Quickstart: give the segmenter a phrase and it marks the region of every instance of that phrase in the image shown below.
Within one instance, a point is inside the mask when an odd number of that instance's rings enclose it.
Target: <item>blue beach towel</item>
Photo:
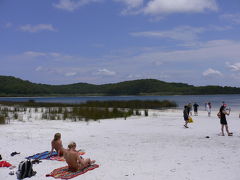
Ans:
[[[25,158],[28,159],[36,159],[41,160],[46,159],[50,159],[50,155],[49,157],[50,151],[44,151],[46,152],[38,153],[36,154]],[[56,156],[57,156],[57,152],[55,151],[53,151],[51,157]]]

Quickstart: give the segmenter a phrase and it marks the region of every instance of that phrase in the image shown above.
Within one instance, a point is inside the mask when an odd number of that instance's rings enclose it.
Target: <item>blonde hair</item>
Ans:
[[[60,139],[61,138],[61,134],[60,133],[56,133],[54,136],[54,141],[56,141]]]
[[[69,150],[70,149],[74,147],[76,147],[76,143],[74,142],[70,142],[68,146]]]

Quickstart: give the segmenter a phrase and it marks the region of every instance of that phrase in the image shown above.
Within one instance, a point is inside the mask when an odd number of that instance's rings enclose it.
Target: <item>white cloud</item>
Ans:
[[[63,56],[59,53],[53,52],[48,54],[51,56],[54,57],[59,57]]]
[[[201,74],[206,77],[209,76],[222,76],[222,73],[220,71],[212,69],[213,68],[210,68],[208,69]]]
[[[207,28],[208,30],[217,31],[224,31],[233,29],[233,27],[231,26],[218,26],[212,25]]]
[[[216,0],[113,0],[113,1],[122,3],[127,7],[122,10],[122,14],[139,14],[141,13],[149,15],[161,15],[175,13],[201,13],[206,11],[207,10],[216,11],[218,10],[218,6],[216,2]],[[72,12],[87,4],[99,2],[103,2],[105,0],[59,0],[57,3],[53,4],[54,7],[60,9]]]
[[[188,26],[180,26],[182,27],[178,27],[172,30],[164,31],[155,31],[137,32],[131,33],[131,35],[135,36],[152,37],[163,38],[167,38],[176,40],[187,41],[192,41],[197,39],[198,35],[198,34],[202,33],[207,29],[203,28],[196,28]]]
[[[42,66],[38,66],[35,70],[36,71],[42,71],[43,69],[43,67]]]
[[[135,36],[145,37],[162,38],[166,38],[175,40],[186,41],[193,41],[197,40],[199,35],[207,31],[225,31],[233,28],[230,26],[212,26],[212,25],[208,27],[198,27],[184,26],[180,26],[170,30],[160,31],[154,31],[136,32],[130,33],[130,35]]]
[[[120,2],[121,2],[125,4],[126,6],[126,8],[122,10],[122,14],[126,15],[127,14],[134,14],[139,13],[138,10],[139,12],[139,7],[143,7],[142,6],[144,2],[144,0],[115,0],[113,1]],[[136,12],[137,7],[138,9]]]
[[[74,72],[69,72],[65,73],[65,76],[70,77],[70,76],[74,76],[78,73]]]
[[[233,71],[239,71],[240,73],[240,62],[232,64],[228,62],[225,64]]]
[[[127,77],[127,78],[132,79],[138,79],[143,78],[143,75],[139,74],[129,74]]]
[[[72,12],[80,8],[81,7],[90,3],[96,2],[100,2],[103,0],[59,0],[59,2],[55,4],[53,4],[54,7],[60,9]]]
[[[73,60],[78,57],[76,57],[72,56],[59,53],[55,52],[41,52],[31,51],[27,51],[23,53],[19,55],[18,55],[14,57],[24,58],[28,58],[32,59],[36,58],[34,59],[41,57],[48,58],[54,60]]]
[[[98,75],[112,76],[115,76],[116,74],[116,72],[112,71],[109,70],[104,68],[105,69],[100,69],[95,73]]]
[[[127,6],[127,8],[135,8],[140,6],[143,5],[143,0],[113,0],[115,1],[125,3]]]
[[[144,9],[143,12],[146,14],[154,15],[158,14],[162,14],[181,13],[187,13],[191,12],[196,13],[204,12],[206,10],[211,10],[216,11],[218,8],[217,4],[215,0],[150,0]]]
[[[42,52],[28,51],[27,51],[23,53],[23,55],[29,57],[34,57],[32,58],[36,57],[45,56],[48,54]]]
[[[194,60],[195,61],[204,61],[208,62],[212,61],[221,60],[227,61],[225,60],[231,59],[236,60],[240,58],[240,50],[239,52],[240,46],[240,42],[227,40],[216,40],[212,41],[209,41],[205,43],[200,44],[199,47],[196,47],[193,49],[184,50],[172,51],[166,54],[170,57],[169,59],[181,60],[190,61]]]
[[[214,41],[209,41],[205,43],[201,43],[197,46],[176,50],[167,50],[161,47],[150,50],[143,50],[140,52],[130,54],[124,57],[120,53],[119,57],[113,57],[109,59],[113,60],[114,58],[114,62],[120,62],[114,66],[123,67],[118,71],[124,71],[134,69],[142,69],[146,68],[147,69],[150,64],[155,65],[154,67],[158,67],[160,68],[165,66],[170,63],[180,63],[184,64],[188,62],[192,63],[198,66],[198,64],[202,64],[208,67],[213,65],[217,63],[223,64],[231,58],[231,62],[236,61],[240,59],[240,42],[236,41],[222,40],[218,40]],[[155,64],[160,64],[164,64],[160,66],[156,66]],[[173,68],[178,69],[178,66]],[[124,63],[124,68],[123,66]]]
[[[5,24],[5,28],[9,28],[13,26],[14,25],[10,22],[9,22]]]
[[[83,69],[79,68],[71,67],[47,67],[39,66],[35,68],[35,71],[44,73],[45,74],[59,75],[67,77],[69,77],[75,76],[79,73],[83,72]]]
[[[225,19],[231,22],[236,24],[240,24],[240,13],[235,13],[237,14],[224,14],[220,16],[220,18]]]
[[[24,25],[19,28],[21,31],[34,33],[42,31],[58,31],[50,24],[42,24],[34,25],[26,24],[28,25]]]

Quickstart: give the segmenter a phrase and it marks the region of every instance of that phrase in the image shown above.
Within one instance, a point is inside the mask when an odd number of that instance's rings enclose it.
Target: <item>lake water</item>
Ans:
[[[182,109],[185,104],[197,102],[198,103],[200,107],[199,108],[200,110],[204,110],[206,101],[207,102],[211,102],[212,104],[212,108],[215,109],[219,109],[223,100],[232,110],[236,111],[240,111],[240,94],[236,95],[188,95],[166,96],[92,96],[70,97],[16,97],[10,97],[6,98],[4,97],[0,97],[0,101],[27,101],[31,99],[36,101],[37,102],[49,102],[70,103],[81,103],[92,100],[97,101],[118,100],[167,100],[174,101],[178,104],[178,108]]]

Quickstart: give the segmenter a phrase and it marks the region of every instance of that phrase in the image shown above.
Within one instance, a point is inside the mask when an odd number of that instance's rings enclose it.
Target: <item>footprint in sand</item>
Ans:
[[[176,172],[176,171],[175,167],[174,169],[169,170],[172,172]]]

